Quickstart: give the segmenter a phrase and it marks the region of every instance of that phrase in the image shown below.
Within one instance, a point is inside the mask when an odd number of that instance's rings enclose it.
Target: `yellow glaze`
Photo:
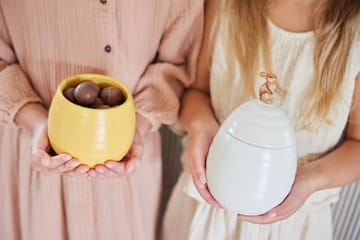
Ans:
[[[133,141],[135,130],[135,111],[132,94],[126,86],[119,81],[104,75],[90,74],[81,74],[67,78],[60,83],[50,106],[48,122],[48,133],[51,146],[57,154],[63,153],[67,153],[78,159],[82,163],[93,167],[97,164],[103,163],[107,160],[122,160],[127,153]],[[113,86],[119,88],[125,96],[125,100],[121,105],[106,109],[96,109],[83,107],[75,104],[66,99],[63,95],[63,91],[68,88],[74,86],[83,81],[88,79],[92,80],[101,87],[108,86]]]

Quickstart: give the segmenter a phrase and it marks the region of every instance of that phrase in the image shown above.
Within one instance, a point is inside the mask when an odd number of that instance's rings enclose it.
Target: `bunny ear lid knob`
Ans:
[[[277,77],[275,74],[262,72],[260,74],[261,77],[265,78],[265,83],[263,83],[260,87],[259,92],[260,100],[267,104],[272,104],[273,100],[273,94],[277,92],[279,89],[278,83],[277,81]]]

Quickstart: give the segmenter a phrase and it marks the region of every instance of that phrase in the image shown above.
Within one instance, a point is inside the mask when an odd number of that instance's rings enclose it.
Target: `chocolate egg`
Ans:
[[[73,103],[76,103],[77,102],[74,95],[75,87],[72,87],[65,89],[63,92],[64,97]]]
[[[95,107],[98,109],[104,109],[111,108],[111,106],[107,105],[102,105]]]
[[[84,106],[88,106],[92,105],[95,101],[98,95],[100,88],[98,85],[93,82],[89,80],[87,80],[77,85],[74,92],[74,95],[79,104],[83,105]]]
[[[110,86],[103,88],[100,93],[100,97],[104,103],[104,104],[112,106],[119,105],[124,101],[124,97],[120,90],[117,88]]]
[[[94,102],[91,106],[91,107],[95,108],[99,108],[97,107],[104,105],[103,101],[98,97],[97,97]]]

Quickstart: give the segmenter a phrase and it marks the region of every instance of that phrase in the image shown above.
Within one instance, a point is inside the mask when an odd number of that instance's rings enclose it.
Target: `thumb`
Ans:
[[[48,140],[47,132],[46,128],[41,128],[36,130],[32,139],[31,145],[32,147],[32,153],[34,154],[38,151],[36,150],[41,150],[46,152],[50,152],[51,146],[50,148],[49,138]]]
[[[44,168],[45,167],[50,165],[50,156],[45,151],[38,149],[37,149],[33,152],[32,157],[32,165],[34,169],[42,171]]]
[[[191,165],[193,172],[194,170],[195,175],[204,186],[207,182],[206,174],[205,170],[207,151],[208,151],[207,146],[204,141],[201,137],[196,137],[193,141],[191,146],[190,149],[190,153]]]

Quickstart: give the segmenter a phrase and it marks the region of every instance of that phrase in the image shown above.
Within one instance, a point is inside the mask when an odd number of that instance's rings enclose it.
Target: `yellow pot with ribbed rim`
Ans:
[[[135,130],[136,121],[135,116],[135,111],[132,94],[128,88],[121,82],[108,76],[95,74],[78,74],[65,79],[60,83],[51,103],[48,119],[48,134],[50,143],[56,154],[67,153],[77,159],[82,163],[91,167],[103,163],[108,160],[122,160],[127,153],[133,141]],[[68,88],[74,86],[86,80],[91,80],[101,87],[112,86],[118,88],[122,93],[125,99],[120,105],[105,109],[97,109],[84,107],[71,102],[63,96],[63,91]]]

